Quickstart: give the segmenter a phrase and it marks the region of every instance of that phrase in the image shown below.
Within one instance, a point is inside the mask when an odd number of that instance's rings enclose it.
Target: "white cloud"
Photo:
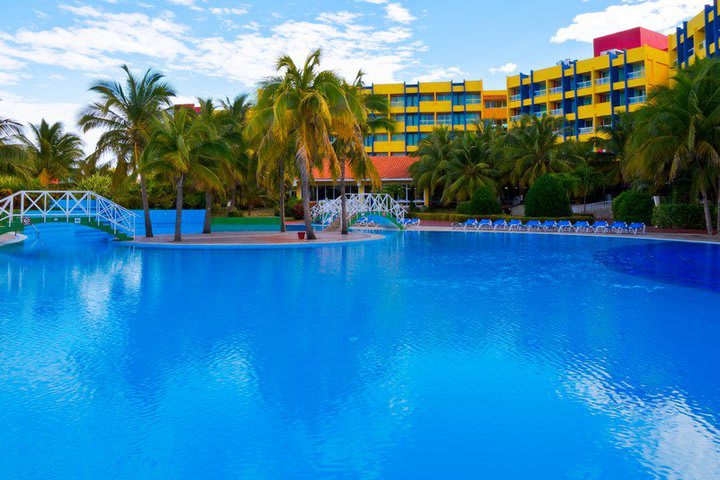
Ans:
[[[212,14],[219,15],[244,15],[248,13],[248,10],[244,8],[220,8],[215,7],[208,9]]]
[[[406,24],[410,23],[416,19],[410,12],[407,8],[403,7],[400,3],[391,3],[393,2],[387,4],[386,9],[387,18],[395,22]]]
[[[489,70],[493,75],[501,73],[506,74],[506,75],[514,72],[518,70],[518,65],[514,63],[507,63],[503,65],[496,67],[491,67]]]
[[[424,82],[459,80],[465,77],[465,72],[458,67],[451,67],[447,68],[433,68],[426,74],[416,77],[413,81]]]
[[[587,13],[576,16],[570,25],[559,29],[551,39],[552,43],[561,43],[571,40],[586,42],[590,42],[597,37],[639,26],[665,33],[670,33],[682,20],[695,15],[701,11],[708,0],[624,0],[619,4],[611,6],[602,11]]]

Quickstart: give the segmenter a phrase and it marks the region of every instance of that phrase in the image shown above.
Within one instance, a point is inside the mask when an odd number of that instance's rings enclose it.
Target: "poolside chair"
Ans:
[[[463,222],[455,223],[452,226],[453,229],[459,229],[466,230],[469,228],[477,228],[478,222],[476,219],[469,219]]]
[[[628,227],[627,223],[623,222],[616,221],[609,227],[610,231],[617,234],[626,232],[628,231]]]
[[[594,223],[594,224],[590,226],[591,230],[595,233],[601,233],[599,232],[607,233],[609,230],[609,226],[608,222],[604,221],[598,221]]]
[[[491,220],[487,219],[482,219],[478,224],[476,228],[478,230],[489,230],[493,229],[493,223]]]
[[[542,223],[542,229],[545,231],[553,231],[557,230],[558,226],[557,222],[553,220],[546,220],[546,221]]]
[[[496,220],[492,225],[492,229],[495,230],[505,230],[508,228],[508,224],[506,220],[502,219],[503,220]]]
[[[542,224],[540,221],[536,220],[530,220],[524,225],[525,229],[529,231],[534,230],[541,230],[542,228]]]
[[[574,230],[576,233],[581,232],[587,232],[591,231],[592,227],[590,226],[589,222],[585,221],[577,221],[574,226]]]
[[[406,228],[417,227],[419,227],[421,223],[421,219],[417,218],[413,218],[415,219],[404,219],[403,223]]]
[[[521,230],[523,227],[522,221],[517,219],[510,220],[507,225],[507,229],[511,231],[514,230]]]
[[[643,233],[643,235],[646,231],[646,227],[644,223],[634,222],[636,223],[631,223],[628,227],[629,231],[636,235],[639,233]]]
[[[559,221],[557,225],[558,232],[569,231],[575,231],[575,228],[571,221]]]

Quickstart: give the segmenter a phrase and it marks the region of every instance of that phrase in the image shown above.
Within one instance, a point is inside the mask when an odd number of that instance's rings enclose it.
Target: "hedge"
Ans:
[[[577,215],[566,217],[531,217],[504,215],[467,215],[452,213],[409,213],[408,218],[416,218],[425,221],[447,221],[455,223],[463,222],[470,219],[507,220],[520,220],[524,221],[533,220],[537,220],[542,221],[549,220],[562,221],[560,220],[579,221],[594,221],[595,217],[591,214],[581,215]]]
[[[555,176],[546,174],[538,178],[531,186],[525,198],[525,212],[528,217],[565,217],[572,216],[572,212],[569,199],[566,192],[561,183]]]
[[[621,221],[629,223],[638,222],[649,224],[652,222],[652,217],[654,206],[654,202],[649,193],[636,190],[627,190],[619,195],[612,203],[613,218],[617,221]]]
[[[659,228],[671,229],[705,230],[706,226],[703,206],[699,204],[662,204],[654,209],[651,223]],[[711,211],[713,220],[716,220],[717,206],[712,206]]]

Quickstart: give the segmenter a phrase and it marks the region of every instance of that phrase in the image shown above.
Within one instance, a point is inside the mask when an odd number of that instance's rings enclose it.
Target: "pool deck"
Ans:
[[[27,238],[25,235],[12,233],[7,233],[0,235],[0,247],[20,243],[26,240]]]
[[[298,246],[335,245],[379,240],[385,238],[383,235],[366,232],[352,232],[348,235],[342,235],[338,232],[316,232],[317,241],[300,240],[296,231],[283,232],[251,231],[243,232],[216,232],[209,234],[184,234],[182,242],[173,242],[173,235],[157,235],[152,238],[139,237],[135,240],[130,242],[121,242],[123,245],[169,247],[264,247],[281,246],[285,247]]]

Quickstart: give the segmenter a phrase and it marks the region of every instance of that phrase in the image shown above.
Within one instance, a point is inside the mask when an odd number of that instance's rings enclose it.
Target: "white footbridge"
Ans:
[[[135,237],[137,214],[121,206],[102,196],[90,191],[20,191],[0,200],[0,223],[6,222],[11,226],[16,219],[21,220],[23,224],[30,225],[33,218],[43,222],[62,219],[66,221],[80,223],[84,220],[92,226],[113,232],[115,235],[119,232],[131,237]]]
[[[351,226],[356,219],[369,215],[377,215],[388,219],[400,228],[404,228],[404,222],[407,209],[387,194],[354,194],[346,196],[346,212],[348,221]],[[335,199],[319,201],[311,210],[311,215],[314,221],[320,224],[328,230],[338,227],[340,222],[341,206],[341,196]]]

